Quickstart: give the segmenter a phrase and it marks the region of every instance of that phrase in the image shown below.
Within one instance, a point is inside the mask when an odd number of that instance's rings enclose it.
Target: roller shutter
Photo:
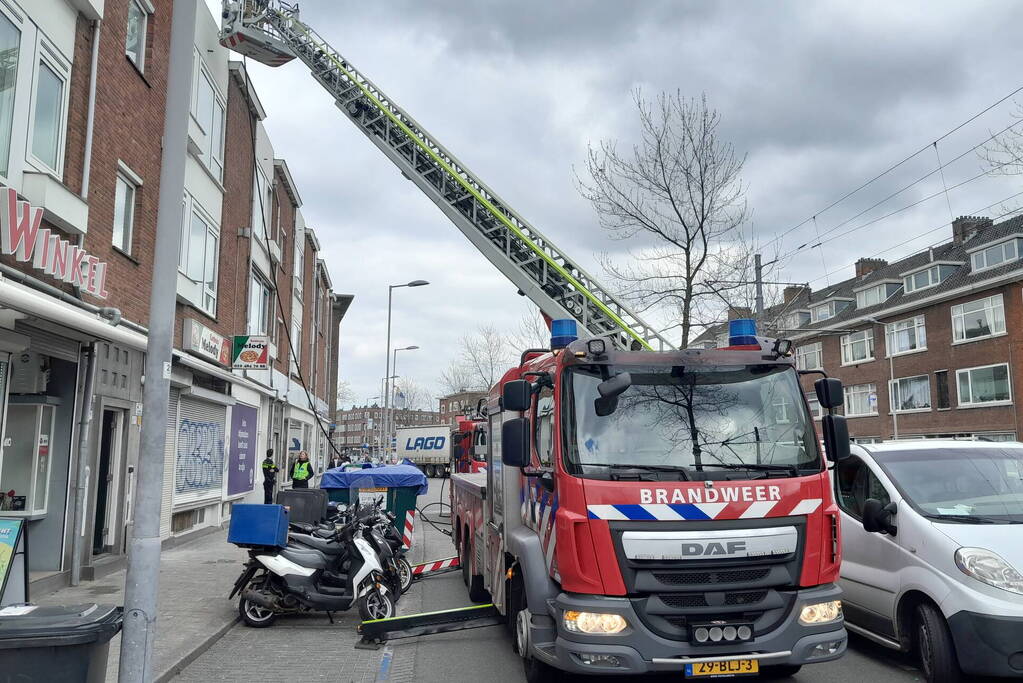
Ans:
[[[175,506],[211,499],[219,499],[222,493],[225,461],[226,406],[203,401],[183,395],[180,399],[175,453],[173,498]]]
[[[169,399],[167,421],[167,433],[165,446],[164,477],[162,492],[160,530],[161,539],[170,536],[174,486],[174,478],[176,454],[176,440],[178,420],[178,409],[180,398],[180,389],[172,387],[169,393]]]

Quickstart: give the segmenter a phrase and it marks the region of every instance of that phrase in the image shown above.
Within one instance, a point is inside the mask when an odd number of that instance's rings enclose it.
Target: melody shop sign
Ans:
[[[79,287],[97,297],[106,299],[108,295],[106,287],[107,264],[47,228],[41,227],[44,210],[18,198],[14,188],[0,188],[0,253],[13,256],[16,260],[26,263],[50,276]]]

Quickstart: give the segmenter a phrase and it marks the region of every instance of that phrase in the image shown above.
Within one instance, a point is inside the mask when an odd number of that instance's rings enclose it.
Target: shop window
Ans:
[[[8,406],[5,441],[0,468],[0,507],[4,514],[12,513],[30,515],[41,515],[47,512],[51,452],[54,429],[54,407],[50,405],[15,403]]]

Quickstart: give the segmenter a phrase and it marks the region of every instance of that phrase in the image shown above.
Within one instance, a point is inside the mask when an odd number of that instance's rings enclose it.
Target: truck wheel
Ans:
[[[471,553],[472,553],[470,541],[467,535],[463,545],[462,557],[460,559],[460,563],[462,570],[463,579],[468,587],[468,596],[471,602],[478,603],[484,603],[490,601],[490,594],[484,589],[483,575],[475,575],[471,573]]]
[[[433,464],[426,464],[426,476],[429,478],[435,478],[435,470]]]
[[[960,683],[962,676],[955,653],[955,649],[945,620],[940,612],[927,602],[918,606],[916,610],[916,625],[915,642],[925,680],[929,683]]]
[[[527,599],[524,584],[520,574],[516,574],[512,580],[508,593],[509,608],[508,613],[509,625],[513,630],[513,649],[522,657],[524,674],[527,683],[551,683],[562,678],[557,670],[543,662],[534,658],[529,650],[528,638],[527,607]]]
[[[463,534],[462,542],[459,547],[459,561],[463,582],[467,588],[469,586],[471,566],[470,565],[470,557],[467,529]]]

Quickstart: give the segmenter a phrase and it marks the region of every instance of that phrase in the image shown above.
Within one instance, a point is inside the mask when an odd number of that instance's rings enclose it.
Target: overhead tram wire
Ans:
[[[974,121],[978,118],[1023,90],[1023,84],[1006,95],[925,145],[871,178],[854,189],[848,192],[828,205],[797,224],[776,235],[773,239],[762,246],[766,247],[779,241],[789,234],[810,222],[813,218],[821,215],[872,184],[878,180],[927,150],[933,145],[943,140]]]
[[[952,225],[952,220],[919,233],[904,241],[874,253],[865,258],[873,258],[907,245],[925,236],[946,228]],[[969,215],[977,215],[993,207],[1023,195],[1023,190],[983,207],[971,211]],[[830,271],[823,275],[808,281],[808,285],[825,279],[835,272],[855,265],[856,262],[851,262]],[[995,221],[1023,211],[1023,207],[1011,210],[991,218]],[[947,239],[943,239],[928,246],[937,246],[947,241]]]

